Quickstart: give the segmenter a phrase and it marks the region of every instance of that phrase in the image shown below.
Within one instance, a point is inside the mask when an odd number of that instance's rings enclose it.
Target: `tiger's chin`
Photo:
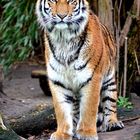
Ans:
[[[68,29],[68,25],[65,23],[59,23],[55,25],[55,28],[59,30],[61,30]]]

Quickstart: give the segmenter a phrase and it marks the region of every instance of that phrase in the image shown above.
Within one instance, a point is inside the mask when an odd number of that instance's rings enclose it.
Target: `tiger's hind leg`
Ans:
[[[120,121],[118,121],[117,116],[117,88],[115,80],[115,74],[114,76],[115,70],[112,70],[108,75],[106,79],[104,80],[101,92],[101,97],[99,113],[99,120],[101,120],[101,124],[102,123],[100,127],[100,131],[111,131],[121,129],[124,127],[123,123]]]

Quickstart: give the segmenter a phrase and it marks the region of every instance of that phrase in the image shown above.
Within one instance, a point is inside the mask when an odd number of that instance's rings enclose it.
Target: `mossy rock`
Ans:
[[[14,131],[10,129],[4,130],[1,128],[0,129],[0,140],[21,140],[21,139]]]

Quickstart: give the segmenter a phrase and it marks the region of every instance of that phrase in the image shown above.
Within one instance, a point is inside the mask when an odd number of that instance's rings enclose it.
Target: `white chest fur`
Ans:
[[[55,59],[53,55],[52,54],[49,62],[47,66],[47,70],[49,78],[54,81],[57,81],[63,84],[66,88],[70,88],[71,89],[75,92],[77,92],[80,88],[81,84],[87,81],[87,79],[89,79],[92,75],[92,71],[87,67],[81,70],[75,70],[75,68],[80,66],[84,63],[82,59],[81,61],[80,58],[75,61],[70,65],[67,65],[65,66],[61,64]]]

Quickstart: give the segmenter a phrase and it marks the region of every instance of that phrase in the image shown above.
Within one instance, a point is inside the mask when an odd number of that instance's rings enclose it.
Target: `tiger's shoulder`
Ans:
[[[91,10],[89,14],[88,25],[87,25],[89,30],[90,31],[88,32],[92,34],[92,38],[94,41],[96,37],[96,41],[97,40],[104,45],[107,52],[112,58],[114,61],[116,58],[116,46],[114,37],[111,31],[100,21],[99,17],[95,15]]]

